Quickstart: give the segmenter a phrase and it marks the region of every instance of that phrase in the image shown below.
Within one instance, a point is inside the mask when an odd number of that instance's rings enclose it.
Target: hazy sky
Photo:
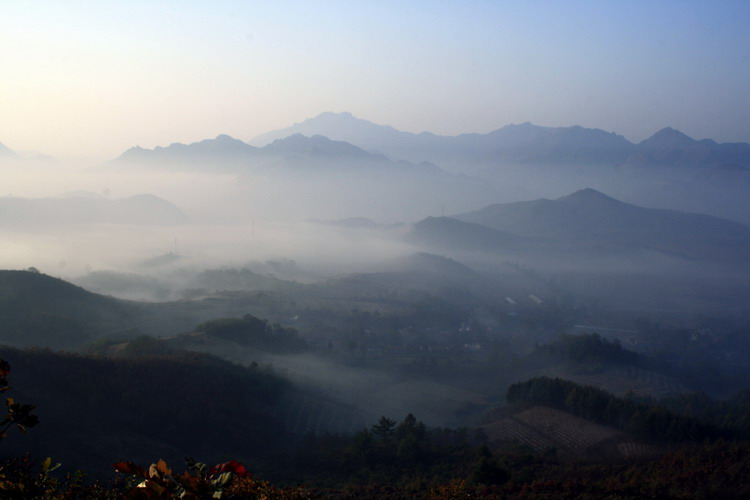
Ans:
[[[617,132],[635,142],[666,126],[672,126],[696,138],[750,142],[750,1],[383,1],[103,1],[4,1],[0,5],[0,142],[17,151],[37,151],[59,157],[113,158],[135,144],[145,147],[200,140],[225,133],[244,140],[327,111],[349,111],[360,118],[414,132],[427,130],[443,134],[489,131],[510,123],[530,122],[550,126],[583,125]]]

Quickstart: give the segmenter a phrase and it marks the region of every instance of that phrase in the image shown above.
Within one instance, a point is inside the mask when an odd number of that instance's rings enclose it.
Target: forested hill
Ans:
[[[219,301],[140,302],[124,300],[91,292],[60,279],[39,272],[32,268],[26,271],[0,270],[0,344],[21,347],[39,347],[56,349],[77,350],[101,338],[118,339],[134,338],[140,335],[166,336],[189,332],[196,324],[231,314],[246,313],[247,306],[242,304],[231,306]]]
[[[529,240],[529,250],[553,248],[599,254],[630,252],[656,252],[680,258],[721,262],[745,261],[750,253],[750,226],[703,214],[642,207],[617,200],[593,189],[587,188],[553,200],[545,199],[491,205],[476,211],[455,215],[455,219],[471,224],[484,226],[517,237],[534,238]]]
[[[40,424],[23,437],[17,436],[4,442],[4,454],[11,456],[31,452],[35,456],[52,456],[69,470],[78,468],[107,477],[111,475],[111,464],[122,459],[145,461],[160,457],[177,464],[187,455],[218,461],[234,458],[263,469],[257,462],[264,457],[272,458],[274,446],[282,447],[286,438],[283,422],[272,415],[291,384],[259,366],[243,367],[206,354],[178,352],[132,357],[96,357],[34,349],[28,350],[1,348],[0,358],[9,362],[12,369],[13,395],[18,401],[35,404]]]
[[[127,303],[113,298],[95,294],[64,281],[38,272],[32,268],[28,271],[0,270],[0,343],[22,346],[42,346],[54,348],[73,348],[91,340],[98,334],[109,329],[116,329],[125,323],[132,322],[132,311]]]

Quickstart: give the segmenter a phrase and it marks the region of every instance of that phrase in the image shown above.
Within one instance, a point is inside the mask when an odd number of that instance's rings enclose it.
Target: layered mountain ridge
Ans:
[[[578,126],[562,127],[544,127],[529,123],[511,124],[484,134],[464,134],[453,136],[442,136],[427,132],[416,134],[397,130],[393,127],[375,124],[355,117],[349,113],[334,113],[326,112],[297,124],[257,136],[250,143],[259,147],[268,144],[274,140],[294,134],[323,135],[331,139],[349,142],[365,150],[382,154],[394,159],[403,159],[411,161],[430,161],[442,166],[459,158],[465,161],[482,161],[491,160],[508,163],[596,163],[616,165],[622,163],[641,164],[708,163],[714,165],[735,164],[750,168],[750,143],[718,143],[710,139],[696,140],[672,128],[661,129],[648,139],[636,144],[615,133]]]
[[[660,209],[645,208],[619,201],[593,189],[588,188],[553,200],[547,199],[489,205],[481,209],[448,217],[424,219],[413,225],[408,237],[413,241],[446,248],[513,254],[542,253],[570,258],[644,252],[654,252],[683,259],[722,262],[746,261],[750,256],[750,228],[742,224],[707,215]]]

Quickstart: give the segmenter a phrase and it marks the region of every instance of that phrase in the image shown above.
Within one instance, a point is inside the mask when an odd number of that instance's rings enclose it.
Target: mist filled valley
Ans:
[[[669,127],[638,143],[594,128],[509,125],[489,133],[448,136],[406,133],[343,113],[326,113],[245,142],[228,136],[146,149],[135,146],[108,161],[79,163],[1,151],[0,166],[7,192],[0,199],[0,331],[3,359],[10,363],[14,399],[35,404],[40,425],[2,443],[8,455],[52,456],[68,470],[85,469],[92,478],[110,478],[113,463],[126,459],[145,464],[160,458],[177,465],[186,454],[214,464],[238,459],[262,479],[314,488],[293,494],[325,496],[348,485],[362,496],[410,496],[466,494],[532,498],[572,476],[580,491],[595,495],[603,486],[574,469],[602,467],[625,480],[606,486],[628,498],[643,494],[626,477],[648,474],[657,486],[675,482],[664,456],[692,460],[726,453],[748,457],[747,377],[750,372],[750,198],[750,144],[695,140]],[[709,479],[702,486],[711,496],[730,491]],[[120,472],[139,473],[120,461]],[[147,477],[166,488],[168,479]]]

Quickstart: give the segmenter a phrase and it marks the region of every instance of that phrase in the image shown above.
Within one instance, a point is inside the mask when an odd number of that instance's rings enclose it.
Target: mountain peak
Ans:
[[[657,132],[649,138],[641,142],[640,145],[644,145],[648,146],[653,145],[657,145],[662,146],[667,145],[673,147],[685,146],[694,144],[696,141],[680,131],[669,127],[665,127]]]
[[[367,121],[358,118],[349,112],[335,112],[327,111],[314,116],[294,125],[300,127],[302,131],[307,126],[320,127],[337,127],[356,126]],[[303,134],[304,135],[312,135],[310,134]]]
[[[219,134],[213,141],[225,143],[229,143],[244,142],[237,139],[236,139],[226,134]]]
[[[376,124],[356,117],[348,112],[324,112],[286,128],[273,131],[255,137],[250,143],[256,146],[264,146],[272,143],[276,140],[296,134],[301,134],[308,137],[317,135],[321,135],[336,141],[345,141],[356,145],[366,138],[378,137],[384,134],[390,138],[401,133],[389,126]]]
[[[602,202],[613,203],[623,203],[603,193],[592,188],[584,188],[573,193],[559,198],[555,201],[582,203],[598,203]]]

